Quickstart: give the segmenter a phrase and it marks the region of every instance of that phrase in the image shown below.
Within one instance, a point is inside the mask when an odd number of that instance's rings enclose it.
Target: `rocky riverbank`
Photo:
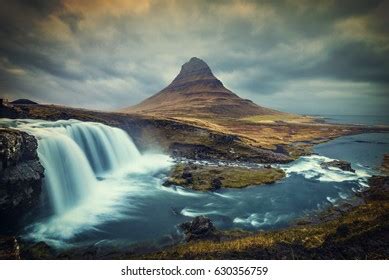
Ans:
[[[42,187],[42,181],[44,174],[44,170],[39,161],[37,153],[37,141],[33,136],[21,131],[10,129],[0,129],[0,221],[2,225],[7,225],[16,226],[20,218],[38,206]]]
[[[389,243],[387,237],[389,233],[389,176],[373,176],[369,181],[370,188],[359,195],[363,202],[355,206],[351,205],[346,205],[331,208],[326,211],[305,219],[305,221],[286,229],[259,233],[250,233],[244,232],[235,234],[223,239],[229,233],[218,232],[219,241],[215,241],[215,230],[209,226],[210,235],[205,235],[203,240],[191,239],[187,243],[174,246],[155,253],[132,256],[127,254],[126,258],[169,259],[387,259],[389,255]],[[211,235],[212,240],[208,240]]]

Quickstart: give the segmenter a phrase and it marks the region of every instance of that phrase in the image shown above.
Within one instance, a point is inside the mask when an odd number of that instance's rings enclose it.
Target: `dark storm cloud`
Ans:
[[[67,12],[60,14],[59,17],[63,22],[67,24],[72,32],[77,32],[79,28],[79,24],[82,19],[84,18],[82,14],[83,13],[72,13]]]
[[[70,0],[54,1],[0,0],[0,89],[8,98],[29,97],[44,102],[104,108],[113,108],[134,104],[156,92],[173,79],[182,64],[192,56],[199,56],[207,61],[217,76],[221,78],[225,85],[244,97],[279,109],[288,110],[292,101],[298,104],[306,101],[307,94],[325,110],[331,109],[331,102],[336,99],[345,104],[351,99],[363,109],[367,98],[372,98],[368,112],[374,112],[379,104],[388,103],[389,43],[388,19],[389,1],[303,1],[292,0],[280,1],[146,1],[98,0],[94,1]]]
[[[338,46],[331,50],[329,57],[324,61],[316,66],[315,67],[310,74],[321,75],[323,74],[336,79],[346,79],[356,81],[374,82],[389,84],[389,57],[387,51],[383,51],[375,50],[365,43],[355,42],[351,43],[348,43]]]
[[[24,1],[21,0],[17,1],[1,1],[0,24],[0,56],[5,58],[15,65],[27,69],[38,69],[64,78],[77,79],[78,77],[69,73],[63,69],[62,62],[57,60],[54,54],[56,50],[60,50],[63,46],[57,42],[49,40],[44,35],[40,33],[37,27],[41,20],[46,18],[53,13],[62,9],[61,1]]]
[[[24,8],[29,9],[33,9],[38,15],[42,16],[46,16],[62,8],[62,1],[60,0],[14,0],[10,1],[2,1],[7,5],[9,5],[11,1],[17,5],[20,5],[24,10]]]

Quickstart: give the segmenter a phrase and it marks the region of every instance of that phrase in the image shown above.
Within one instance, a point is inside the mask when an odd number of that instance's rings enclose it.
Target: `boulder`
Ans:
[[[325,168],[333,167],[341,169],[341,170],[355,173],[355,170],[352,168],[350,163],[346,161],[340,160],[333,160],[333,161],[321,163],[321,166]]]
[[[222,182],[220,178],[216,178],[211,181],[211,186],[212,190],[216,190],[221,188],[222,186]]]
[[[198,240],[207,239],[218,240],[219,238],[217,231],[212,222],[210,219],[204,216],[197,216],[199,217],[195,217],[192,221],[186,222],[180,225],[180,229],[184,232],[186,241]]]

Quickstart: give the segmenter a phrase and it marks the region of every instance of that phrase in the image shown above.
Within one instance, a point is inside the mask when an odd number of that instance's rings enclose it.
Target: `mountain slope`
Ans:
[[[123,110],[125,112],[149,114],[155,114],[167,116],[206,116],[213,115],[238,118],[256,115],[280,114],[280,112],[259,106],[254,103],[250,100],[240,98],[240,97],[223,86],[221,81],[216,78],[207,64],[199,58],[193,57],[183,65],[180,72],[170,85],[154,95],[135,106],[129,107]]]

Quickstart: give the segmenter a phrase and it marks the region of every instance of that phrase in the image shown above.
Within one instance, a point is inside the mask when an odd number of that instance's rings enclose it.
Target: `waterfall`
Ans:
[[[45,185],[49,196],[49,200],[56,213],[62,213],[73,206],[77,205],[82,198],[85,197],[92,188],[96,181],[95,177],[86,157],[83,152],[75,142],[71,138],[66,135],[59,134],[39,140],[38,152],[40,160],[45,169]]]
[[[131,139],[123,130],[98,123],[84,122],[73,120],[51,122],[43,121],[34,121],[30,120],[17,127],[20,129],[26,131],[36,136],[38,140],[38,154],[41,162],[45,169],[45,176],[44,180],[45,188],[48,194],[50,203],[56,214],[62,214],[68,210],[78,205],[84,200],[93,194],[98,185],[97,177],[103,176],[107,174],[127,167],[129,168],[131,164],[135,164],[142,156]]]
[[[105,172],[117,169],[129,163],[129,160],[140,157],[140,154],[136,147],[128,135],[123,130],[96,123],[83,123],[75,123],[66,127],[67,133],[78,145],[82,149],[89,161],[93,170],[96,175],[103,175]]]

